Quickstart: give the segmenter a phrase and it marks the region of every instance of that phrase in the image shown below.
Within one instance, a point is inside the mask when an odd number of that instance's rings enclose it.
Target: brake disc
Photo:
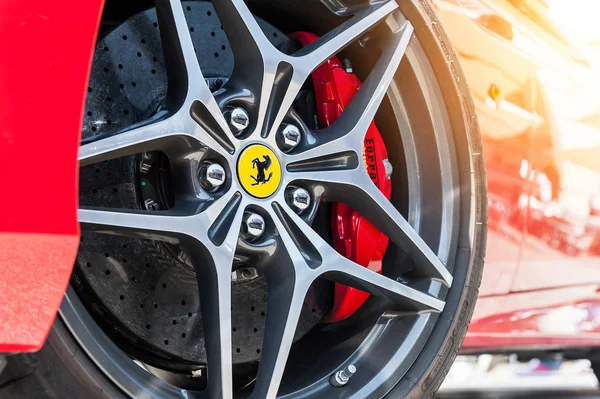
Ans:
[[[154,241],[83,232],[72,284],[100,326],[126,352],[146,363],[169,369],[186,369],[206,361],[196,273],[184,252],[177,247]],[[98,41],[94,54],[83,124],[83,138],[113,133],[149,118],[161,109],[167,94],[167,80],[155,10],[151,9],[131,17]],[[141,155],[122,158],[82,168],[80,174],[80,201],[82,205],[134,209],[161,209],[169,206],[169,161],[159,153],[152,153],[149,160]],[[265,277],[243,270],[233,275],[232,292],[233,363],[254,362],[260,358],[266,314],[267,285]],[[233,69],[233,57],[226,36],[210,2],[183,2],[189,27],[199,63],[204,75],[216,89],[229,77]],[[308,293],[295,336],[297,340],[320,321],[331,305],[331,285],[316,283]],[[267,23],[257,18],[260,25],[273,44],[287,53],[294,45],[284,34]]]

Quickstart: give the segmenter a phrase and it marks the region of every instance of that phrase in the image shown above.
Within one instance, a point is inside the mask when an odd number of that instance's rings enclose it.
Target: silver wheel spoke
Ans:
[[[264,34],[261,28],[253,15],[242,0],[216,0],[213,4],[226,33],[234,55],[234,69],[229,85],[236,89],[242,85],[251,89],[253,95],[257,97],[254,110],[252,110],[252,118],[255,122],[254,138],[258,138],[265,126],[265,116],[270,105],[270,99],[282,54],[275,48]]]
[[[292,66],[293,72],[289,86],[283,89],[285,93],[279,103],[279,109],[273,121],[270,134],[274,133],[285,117],[299,91],[312,72],[331,57],[342,50],[363,34],[372,28],[398,7],[394,1],[389,1],[382,5],[371,6],[361,11],[348,20],[315,41],[304,47],[290,57],[285,57],[286,62]]]
[[[83,141],[79,149],[78,159],[81,167],[101,162],[148,151],[162,151],[170,157],[183,157],[191,151],[198,151],[205,145],[229,160],[232,160],[233,145],[228,144],[217,134],[213,134],[180,113],[168,118],[155,121],[147,121],[130,129],[105,136],[92,137]]]
[[[241,56],[245,55],[254,56],[277,51],[265,35],[255,18],[246,5],[243,0],[214,0],[213,5],[225,30],[233,50],[235,56]],[[245,61],[252,61],[250,58]]]
[[[406,20],[401,28],[388,39],[382,43],[382,54],[361,88],[341,115],[331,126],[320,130],[316,136],[316,143],[305,151],[286,157],[289,163],[297,162],[308,159],[333,157],[343,151],[353,150],[362,155],[363,140],[369,126],[372,122],[401,61],[412,36],[413,26]]]
[[[198,62],[188,26],[180,0],[157,0],[156,4],[166,63],[169,82],[170,95],[181,99],[175,103],[180,103],[185,107],[189,106],[192,101],[197,102],[192,109],[202,116],[203,128],[214,137],[227,152],[232,153],[235,142],[234,138],[213,95],[206,83]],[[177,90],[184,93],[172,93]],[[188,110],[184,109],[187,115]]]
[[[296,224],[295,234],[302,234],[306,239],[297,238],[291,240],[296,243],[304,241],[305,245],[301,251],[308,252],[316,250],[322,260],[321,266],[317,268],[319,274],[326,278],[335,280],[365,291],[377,296],[385,297],[394,303],[399,309],[417,311],[431,311],[438,312],[442,310],[444,303],[427,294],[421,292],[361,266],[344,257],[336,251],[318,234],[288,207],[279,207],[287,216],[288,224]],[[307,248],[306,243],[310,243]]]
[[[255,387],[252,394],[252,398],[275,398],[281,382],[306,294],[316,274],[307,267],[304,259],[289,233],[277,214],[272,208],[268,210],[278,233],[277,248],[265,268],[265,272],[268,282],[268,293],[267,316],[261,357]]]
[[[367,130],[373,119],[390,85],[408,46],[414,30],[410,22],[405,21],[403,26],[389,38],[382,42],[382,55],[358,92],[339,118],[330,128],[339,129],[343,132],[348,132],[352,135],[356,135],[361,145]]]
[[[106,137],[101,136],[92,138],[84,141],[79,150],[79,157],[80,165],[84,166],[95,163],[113,159],[146,151],[159,150],[163,150],[168,147],[177,140],[180,140],[187,135],[181,132],[185,131],[185,123],[179,118],[174,117],[155,121],[150,121],[133,127],[125,131],[117,132]]]
[[[203,319],[204,324],[205,342],[207,352],[208,382],[207,390],[209,397],[233,398],[232,385],[232,375],[231,296],[231,268],[233,260],[232,252],[228,270],[225,268],[226,264],[216,265],[213,271],[203,271],[202,275],[198,277]]]
[[[323,63],[333,56],[338,53],[351,43],[376,25],[398,7],[395,1],[388,1],[387,3],[370,6],[356,14],[350,19],[321,37],[317,40],[304,47],[293,55],[298,58],[295,65],[307,75]]]
[[[336,187],[342,190],[349,191],[360,181],[363,181],[362,176],[367,171],[360,167],[349,169],[341,168],[336,170],[335,168],[328,170],[327,166],[322,170],[308,171],[304,170],[296,175],[291,175],[287,178],[289,182],[293,182],[299,180],[322,183],[332,192]],[[339,197],[343,199],[343,195],[334,195],[335,198]]]
[[[365,174],[364,181],[360,188],[361,192],[356,201],[351,206],[376,226],[411,257],[415,264],[415,274],[420,276],[438,279],[448,286],[452,285],[452,276],[444,264],[394,206],[370,180]]]
[[[165,119],[150,120],[134,126],[130,129],[105,136],[95,136],[83,141],[78,154],[80,166],[84,166],[108,160],[114,159],[147,151],[161,151],[169,155],[180,156],[189,151],[197,150],[203,145],[207,146],[229,159],[232,146],[227,147],[213,135],[194,122],[179,113]]]
[[[231,222],[221,226],[226,236],[219,245],[214,245],[211,240],[204,240],[206,252],[198,255],[194,262],[197,269],[200,297],[202,309],[208,365],[208,393],[210,397],[216,397],[229,398],[233,397],[232,350],[231,293],[231,276],[233,260],[239,235],[243,212],[240,201],[224,198],[213,208],[211,213],[219,213],[215,220],[226,219],[231,215]],[[212,262],[206,262],[207,257]]]
[[[218,225],[220,221],[232,220],[231,219],[232,212],[236,212],[239,207],[244,205],[241,194],[238,192],[226,194],[215,201],[206,209],[201,213],[194,216],[194,228],[200,228],[194,235],[201,241],[203,241],[205,237],[209,239],[211,228],[221,228],[221,235],[224,239],[226,234],[230,234],[227,224]]]
[[[441,312],[444,307],[444,302],[422,292],[384,276],[349,260],[336,252],[330,257],[333,259],[327,259],[324,268],[326,270],[323,277],[370,293],[376,296],[386,297],[400,308],[420,312]]]
[[[189,217],[183,216],[175,216],[172,212],[166,211],[157,212],[111,209],[100,208],[82,208],[78,210],[78,217],[82,230],[121,235],[137,236],[152,239],[156,239],[164,241],[179,242],[178,237],[183,235],[185,223]]]
[[[306,172],[302,174],[302,180],[316,182],[325,186],[330,199],[334,201],[340,201],[352,207],[387,236],[391,240],[409,255],[416,265],[415,275],[438,279],[448,286],[452,284],[452,276],[443,263],[394,206],[372,182],[363,167],[352,171],[343,170],[335,171],[324,171]]]
[[[179,83],[180,78],[186,85],[186,92],[184,98],[188,97],[195,90],[191,89],[203,86],[208,90],[203,78],[201,81],[197,81],[202,75],[195,53],[188,26],[180,0],[156,0],[156,4],[157,14],[165,56],[168,77],[170,81]]]
[[[308,287],[298,282],[294,283],[294,279],[288,275],[285,281],[275,279],[269,280],[269,293],[265,331],[263,346],[256,383],[252,396],[254,398],[275,398],[280,385],[293,341],[296,329]]]

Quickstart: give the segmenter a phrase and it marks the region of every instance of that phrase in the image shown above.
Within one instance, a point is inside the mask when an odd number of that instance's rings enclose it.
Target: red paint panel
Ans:
[[[3,299],[0,303],[0,352],[18,352],[36,350],[43,344],[61,301],[69,278],[78,248],[79,240],[78,235],[65,235],[17,233],[0,233],[0,294]]]
[[[493,297],[479,298],[462,349],[463,353],[482,352],[492,350],[501,351],[517,348],[532,349],[570,347],[600,347],[600,293],[597,285],[592,284],[584,286],[577,286],[510,294]]]
[[[77,154],[80,137],[83,107],[92,53],[103,4],[102,0],[75,1],[7,0],[0,2],[0,94],[0,179],[3,189],[0,198],[0,334],[0,352],[38,349],[42,344],[52,324],[69,279],[78,246],[79,231],[76,214],[78,195],[78,171]]]
[[[561,337],[555,336],[547,336],[535,335],[525,336],[510,334],[468,334],[465,338],[459,354],[474,354],[490,352],[514,352],[520,350],[539,351],[562,350],[570,348],[588,348],[600,346],[600,339],[597,337],[593,338],[587,337],[565,336]]]

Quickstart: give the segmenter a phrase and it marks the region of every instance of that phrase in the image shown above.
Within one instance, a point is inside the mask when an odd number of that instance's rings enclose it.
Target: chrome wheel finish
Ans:
[[[282,124],[279,129],[277,133],[277,142],[279,146],[284,152],[288,152],[292,150],[297,147],[301,140],[301,133],[299,128],[294,125],[290,124]]]
[[[221,90],[243,86],[257,99],[248,110],[238,107],[222,112],[224,100],[211,92],[197,63],[181,4],[176,0],[156,2],[162,37],[172,53],[167,64],[167,73],[175,84],[170,88],[171,106],[145,123],[117,134],[85,141],[80,149],[79,162],[84,166],[142,152],[163,151],[171,161],[176,180],[173,188],[177,199],[172,209],[149,212],[83,208],[78,211],[82,229],[109,234],[148,238],[180,245],[189,254],[199,277],[202,309],[205,325],[208,376],[207,393],[209,397],[232,397],[231,274],[239,238],[269,240],[269,252],[254,267],[268,279],[270,288],[264,341],[253,393],[254,397],[275,397],[280,387],[303,302],[309,288],[318,278],[340,282],[371,293],[390,302],[395,311],[418,318],[415,329],[423,328],[429,317],[442,311],[445,303],[436,296],[443,287],[452,285],[452,275],[440,258],[421,237],[416,223],[408,221],[370,180],[362,154],[364,135],[386,94],[413,35],[412,25],[399,13],[395,2],[380,3],[362,9],[336,29],[292,55],[282,53],[270,43],[243,2],[238,0],[215,1],[214,6],[228,36],[236,59],[246,60],[243,65],[236,63],[232,76]],[[296,136],[279,134],[296,95],[315,68],[378,25],[386,28],[386,40],[376,41],[382,53],[362,87],[340,118],[328,129],[293,144]],[[311,195],[316,192],[330,200],[347,203],[388,236],[413,261],[416,284],[401,282],[373,272],[341,256],[297,214],[311,207]],[[274,152],[282,168],[281,185],[267,198],[252,197],[240,184],[237,165],[240,153],[249,146],[258,143],[267,146]],[[203,168],[207,152],[220,161],[210,164],[220,177],[210,173],[207,166],[200,180],[219,188],[218,195],[202,196],[194,171]],[[424,288],[423,281],[435,284],[436,289]],[[286,188],[295,188],[291,200],[286,194]],[[353,374],[348,367],[341,371],[347,377]],[[297,187],[300,181],[307,183],[307,189]],[[226,171],[232,175],[226,183]]]
[[[289,205],[295,212],[299,214],[306,210],[310,206],[311,202],[310,195],[308,191],[302,188],[293,188],[289,195],[288,201]]]
[[[239,107],[235,107],[230,109],[225,112],[225,116],[230,127],[232,132],[237,136],[241,135],[250,124],[249,114],[243,108]]]
[[[199,172],[199,176],[200,182],[203,188],[208,191],[215,191],[225,184],[226,177],[226,173],[224,168],[217,163],[209,163],[201,165]]]
[[[263,217],[256,213],[246,213],[243,220],[242,231],[243,237],[249,241],[253,241],[257,239],[264,233],[265,229],[265,221]]]

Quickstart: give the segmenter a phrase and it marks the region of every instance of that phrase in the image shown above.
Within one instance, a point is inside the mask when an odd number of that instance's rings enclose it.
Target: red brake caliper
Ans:
[[[381,273],[382,260],[388,244],[388,238],[355,211],[343,203],[334,203],[332,210],[332,221],[333,243],[336,250],[349,259],[376,272]],[[361,84],[357,77],[349,70],[345,70],[339,59],[334,56],[313,72],[312,77],[316,101],[319,127],[323,128],[330,125],[337,119],[359,89]],[[381,135],[373,121],[367,130],[364,142],[363,153],[368,172],[373,182],[389,200],[391,194],[391,180],[386,175],[384,160],[388,157],[387,151]],[[341,320],[351,316],[365,301],[370,294],[360,290],[336,283],[334,305],[332,311],[327,317],[326,321],[332,322]],[[318,39],[317,35],[307,32],[295,32],[289,36],[305,46]]]

